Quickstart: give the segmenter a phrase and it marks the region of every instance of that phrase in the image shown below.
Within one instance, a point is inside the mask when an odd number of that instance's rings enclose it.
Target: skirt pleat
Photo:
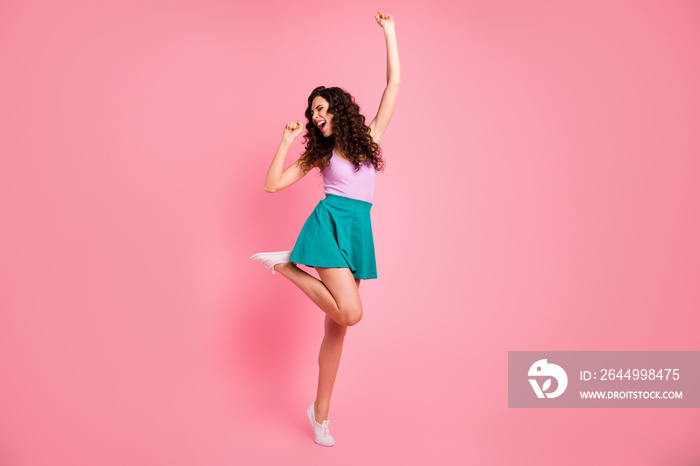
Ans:
[[[319,201],[314,210],[304,224],[289,258],[291,262],[312,267],[342,267],[349,268],[356,279],[376,279],[377,275],[375,254],[370,212],[373,203],[327,193],[325,198]]]

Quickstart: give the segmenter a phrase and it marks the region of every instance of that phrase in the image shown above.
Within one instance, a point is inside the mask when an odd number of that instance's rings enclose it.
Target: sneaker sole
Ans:
[[[280,256],[288,254],[286,253],[264,252],[260,253],[257,253],[251,256],[250,258],[251,260],[264,255],[278,255]]]

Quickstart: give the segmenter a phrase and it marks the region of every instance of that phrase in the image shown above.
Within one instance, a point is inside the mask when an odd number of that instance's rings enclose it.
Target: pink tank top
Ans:
[[[339,157],[333,152],[331,158],[322,172],[324,181],[324,193],[342,196],[360,200],[372,203],[376,174],[374,166],[370,164],[360,164],[360,170],[356,172],[355,164]]]

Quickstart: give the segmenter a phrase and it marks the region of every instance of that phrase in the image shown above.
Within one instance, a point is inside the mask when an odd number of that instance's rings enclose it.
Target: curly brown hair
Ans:
[[[362,163],[372,164],[376,171],[383,171],[385,167],[385,162],[381,155],[381,147],[371,138],[369,126],[365,124],[366,119],[360,112],[360,108],[356,103],[354,97],[344,90],[338,87],[329,87],[319,86],[313,90],[309,97],[305,114],[308,120],[306,127],[307,131],[303,138],[306,150],[299,160],[300,169],[307,171],[318,166],[322,171],[330,159],[335,145],[339,145],[345,158],[351,161],[358,171]],[[327,112],[333,115],[333,134],[328,137],[323,136],[322,131],[312,122],[313,114],[311,107],[313,101],[318,95],[330,103]]]

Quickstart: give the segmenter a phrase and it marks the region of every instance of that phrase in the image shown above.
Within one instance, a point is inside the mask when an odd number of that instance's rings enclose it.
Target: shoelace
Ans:
[[[321,425],[322,427],[322,431],[324,435],[329,435],[329,425],[328,427],[329,421],[325,419]]]

